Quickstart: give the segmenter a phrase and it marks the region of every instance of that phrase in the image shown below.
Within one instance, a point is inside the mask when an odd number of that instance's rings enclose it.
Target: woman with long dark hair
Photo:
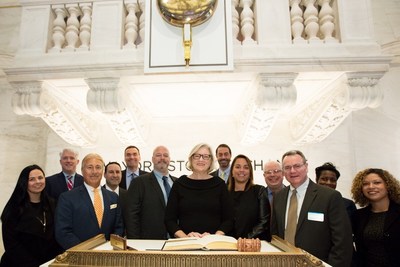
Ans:
[[[27,267],[36,267],[50,260],[63,251],[57,243],[54,234],[54,219],[55,201],[45,193],[45,175],[43,170],[37,165],[29,165],[23,169],[19,177],[15,188],[1,215],[3,241],[5,252],[1,259],[0,266]]]
[[[253,170],[250,159],[246,156],[241,154],[234,158],[228,180],[228,190],[232,197],[234,204],[234,230],[232,234],[235,238],[258,238],[269,241],[271,240],[270,227],[270,221],[271,211],[266,188],[260,185],[254,184]]]

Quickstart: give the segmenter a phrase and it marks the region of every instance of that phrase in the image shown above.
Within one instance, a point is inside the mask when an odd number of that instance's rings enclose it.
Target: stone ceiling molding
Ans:
[[[131,101],[129,91],[124,89],[128,86],[120,83],[120,78],[91,78],[85,80],[90,89],[87,94],[87,104],[89,109],[93,112],[99,112],[103,114],[116,135],[123,144],[130,144],[145,145],[145,134],[148,128],[143,114],[135,105],[133,101]]]
[[[338,81],[332,85],[332,89],[325,91],[326,93],[320,95],[315,99],[306,107],[302,111],[297,113],[290,121],[290,126],[291,132],[296,144],[302,145],[316,143],[320,142],[330,135],[348,116],[352,111],[362,109],[367,107],[376,108],[382,103],[383,97],[383,91],[377,86],[379,79],[383,76],[383,72],[374,72],[368,73],[362,72],[360,73],[349,73],[345,75]]]
[[[262,73],[257,76],[256,83],[257,88],[254,95],[249,102],[245,109],[244,115],[241,119],[240,127],[243,134],[241,141],[242,144],[247,145],[252,145],[263,142],[268,136],[276,120],[277,115],[282,111],[295,104],[297,97],[297,92],[293,83],[297,75],[294,73],[271,74],[267,73]]]
[[[70,101],[58,92],[57,97],[50,92],[51,90],[46,89],[46,84],[41,81],[27,81],[25,82],[11,82],[12,85],[16,91],[12,99],[12,107],[14,112],[18,115],[28,115],[40,118],[56,133],[69,144],[84,147],[92,146],[97,142],[96,128],[91,119],[83,113],[76,107],[72,103],[75,101]]]

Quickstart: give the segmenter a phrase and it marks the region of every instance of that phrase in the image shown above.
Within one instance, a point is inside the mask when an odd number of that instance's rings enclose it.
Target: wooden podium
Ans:
[[[270,244],[262,240],[263,245],[261,252],[213,251],[173,251],[168,252],[160,250],[164,241],[160,240],[128,240],[130,246],[138,250],[114,250],[108,241],[105,240],[104,235],[99,235],[68,250],[64,253],[58,256],[49,265],[50,267],[83,266],[120,266],[153,267],[165,266],[172,267],[259,267],[276,267],[325,266],[322,261],[301,249],[295,247],[278,237],[274,236]],[[274,248],[273,252],[267,252],[266,245]]]

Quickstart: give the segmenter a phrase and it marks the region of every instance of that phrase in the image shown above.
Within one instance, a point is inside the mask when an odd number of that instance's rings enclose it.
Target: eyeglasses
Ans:
[[[264,171],[264,174],[272,175],[273,174],[281,173],[283,171],[279,169],[274,170]]]
[[[198,160],[201,158],[203,158],[205,160],[209,160],[211,157],[211,155],[207,154],[193,154],[192,157],[193,159]]]
[[[296,172],[298,170],[306,164],[304,163],[302,164],[297,164],[290,166],[284,166],[283,169],[286,173],[287,172],[291,171],[292,167]]]

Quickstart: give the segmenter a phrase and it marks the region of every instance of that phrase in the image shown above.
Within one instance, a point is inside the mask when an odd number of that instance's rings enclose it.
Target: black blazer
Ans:
[[[126,213],[126,225],[127,237],[130,239],[167,239],[167,231],[164,222],[164,218],[166,205],[163,193],[157,180],[153,172],[139,176],[133,180],[128,190],[128,195],[126,201],[126,208],[124,213]],[[170,176],[173,181],[177,179],[176,177]]]
[[[352,239],[351,224],[345,208],[343,202],[341,194],[337,191],[327,187],[316,184],[310,180],[301,209],[298,220],[295,239],[295,246],[305,250],[324,261],[333,266],[350,266],[352,257]],[[280,191],[274,196],[273,207],[273,213],[271,229],[271,233],[277,235],[284,239],[286,209],[288,196],[290,188],[289,186]],[[314,212],[319,214],[318,218],[314,220],[309,212]]]
[[[400,205],[394,202],[390,202],[389,209],[386,215],[384,226],[383,240],[384,246],[384,250],[387,252],[390,264],[390,266],[399,266],[399,260],[398,255],[400,251]],[[356,257],[358,264],[357,266],[364,266],[367,264],[364,262],[366,259],[367,248],[365,243],[363,237],[364,230],[369,220],[371,207],[370,205],[364,208],[359,209],[354,213],[353,218],[353,226],[354,238],[356,249]]]
[[[12,213],[10,219],[2,222],[2,234],[5,251],[1,259],[0,266],[27,267],[36,267],[52,259],[63,252],[63,250],[56,241],[54,234],[54,218],[55,202],[52,198],[46,197],[49,204],[49,210],[45,213],[46,217],[46,227],[44,228],[37,218],[35,210],[29,206],[24,208],[22,215],[18,218],[16,210]]]
[[[119,185],[120,188],[127,189],[126,180],[126,169],[122,171],[122,177],[121,181]],[[144,175],[142,174],[146,174],[149,172],[145,171],[139,169],[139,176]],[[129,186],[128,187],[129,189]]]
[[[219,177],[218,173],[219,175],[219,169],[216,170],[210,173],[210,175],[214,176]]]
[[[59,195],[64,192],[68,191],[67,182],[66,184],[65,176],[62,171],[59,173],[55,174],[46,178],[46,186],[45,188],[48,195],[56,200],[58,200]],[[84,181],[83,176],[77,173],[76,172],[74,179],[74,188],[79,187],[77,186],[83,185]]]

